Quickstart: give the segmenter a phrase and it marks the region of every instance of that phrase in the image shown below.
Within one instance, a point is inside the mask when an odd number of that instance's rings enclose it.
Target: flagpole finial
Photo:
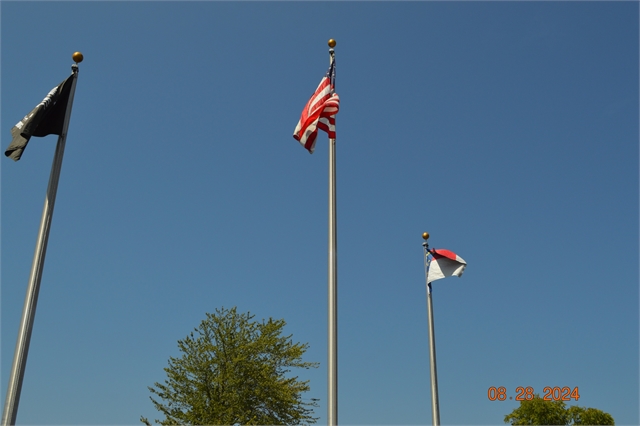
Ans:
[[[430,236],[428,232],[424,232],[422,235],[422,237],[425,241],[429,239]]]
[[[72,59],[75,61],[73,62],[79,63],[83,61],[83,54],[80,52],[75,52],[74,54],[73,52]]]
[[[330,48],[334,48],[336,45],[336,41],[333,39],[329,39],[328,44],[328,45]]]

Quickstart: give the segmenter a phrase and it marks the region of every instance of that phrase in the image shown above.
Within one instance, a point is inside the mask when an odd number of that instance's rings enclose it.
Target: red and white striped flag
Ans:
[[[466,267],[466,262],[461,257],[450,251],[445,249],[430,249],[425,259],[427,268],[427,284],[439,279],[454,276],[460,277],[463,273]]]
[[[335,139],[335,116],[339,110],[339,97],[335,92],[335,60],[333,60],[326,74],[321,81],[318,87],[305,106],[303,110],[299,121],[294,131],[293,137],[297,140],[311,153],[313,153],[317,136],[318,129],[325,131],[328,135],[330,139]]]

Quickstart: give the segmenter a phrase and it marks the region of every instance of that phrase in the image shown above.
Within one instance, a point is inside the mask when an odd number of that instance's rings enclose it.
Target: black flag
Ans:
[[[11,130],[13,138],[11,143],[5,152],[5,156],[17,161],[21,158],[23,152],[32,136],[41,137],[52,134],[61,135],[62,131],[74,73],[51,91],[50,91],[44,99],[26,116],[18,123]]]

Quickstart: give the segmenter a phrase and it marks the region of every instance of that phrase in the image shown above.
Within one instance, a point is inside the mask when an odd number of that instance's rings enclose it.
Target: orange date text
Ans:
[[[554,401],[560,400],[565,401],[569,401],[574,398],[576,401],[580,398],[578,387],[571,388],[569,387],[543,387],[543,400]],[[502,401],[508,399],[514,399],[513,396],[508,396],[506,388],[501,386],[502,387],[489,387],[488,392],[488,400],[493,401],[497,400]],[[531,387],[520,387],[515,388],[516,393],[515,398],[516,401],[532,400],[534,397],[534,389]]]

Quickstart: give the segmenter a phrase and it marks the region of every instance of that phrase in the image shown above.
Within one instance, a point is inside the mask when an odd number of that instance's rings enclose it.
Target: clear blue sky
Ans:
[[[302,109],[328,67],[328,38],[336,38],[337,88],[342,104],[337,119],[339,372],[339,423],[344,424],[431,424],[427,314],[421,233],[431,232],[430,246],[455,251],[469,263],[464,276],[434,282],[434,309],[442,425],[502,425],[504,416],[518,406],[515,400],[489,401],[487,389],[504,385],[512,397],[517,387],[578,387],[582,398],[569,404],[604,409],[621,425],[638,424],[638,270],[638,37],[638,2],[1,2],[1,150],[10,144],[10,129],[69,73],[74,50],[83,53],[18,417],[18,424],[61,425],[135,425],[140,417],[158,418],[146,387],[163,380],[168,357],[179,355],[176,344],[216,308],[236,306],[261,318],[284,318],[294,339],[311,344],[305,360],[320,362],[320,369],[298,373],[312,385],[307,397],[320,398],[319,423],[327,422],[327,137],[322,133],[311,156],[291,137]],[[1,395],[4,399],[56,138],[33,138],[19,163],[2,157]]]

